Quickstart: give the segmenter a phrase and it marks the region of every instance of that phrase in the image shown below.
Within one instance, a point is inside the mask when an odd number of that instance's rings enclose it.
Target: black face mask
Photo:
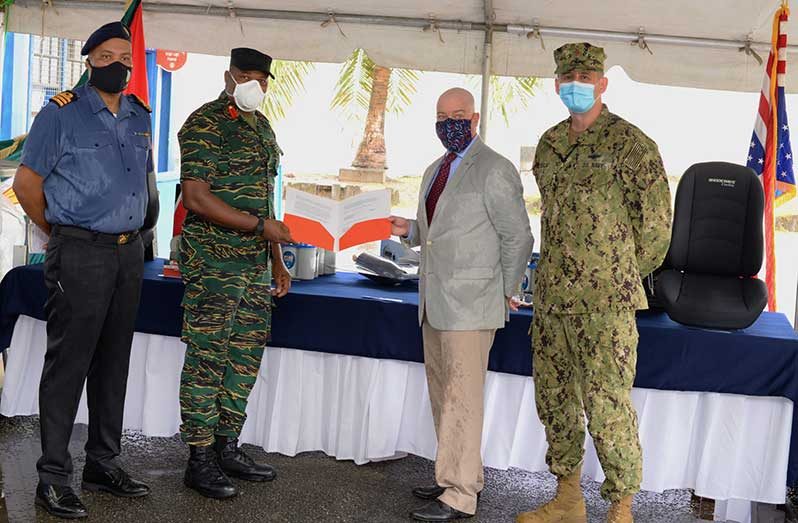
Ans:
[[[88,84],[95,87],[101,91],[108,93],[117,93],[121,92],[127,87],[130,76],[131,68],[118,61],[116,61],[104,67],[96,67],[92,66],[89,79]]]

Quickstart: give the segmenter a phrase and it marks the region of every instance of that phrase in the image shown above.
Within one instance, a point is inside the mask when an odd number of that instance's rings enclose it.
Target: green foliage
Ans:
[[[489,120],[493,120],[499,114],[506,125],[509,126],[509,117],[528,108],[532,98],[536,93],[538,85],[538,79],[534,77],[513,77],[491,76],[490,83],[490,90],[491,100]],[[481,76],[470,76],[469,83],[475,91],[481,89]]]
[[[305,91],[305,79],[314,69],[314,64],[310,62],[296,61],[288,61],[274,60],[271,70],[276,79],[270,81],[268,93],[261,107],[261,111],[273,122],[285,117],[285,112],[293,103],[296,96]]]
[[[341,71],[330,106],[333,109],[342,111],[348,118],[355,119],[362,117],[368,109],[375,70],[377,66],[364,50],[357,48],[342,66]],[[396,114],[400,114],[409,106],[416,91],[416,85],[420,77],[420,72],[406,69],[392,69],[390,74],[387,97],[387,111]]]
[[[396,114],[401,114],[412,102],[412,98],[417,92],[416,85],[420,77],[421,72],[407,69],[393,69],[390,77],[388,98],[387,111]]]
[[[363,49],[356,49],[342,66],[330,107],[343,113],[347,118],[358,120],[363,118],[368,110],[376,65]],[[262,108],[263,112],[273,121],[284,117],[286,109],[290,106],[297,95],[304,91],[304,80],[314,67],[311,62],[274,61],[273,70],[278,80],[270,83],[270,92]],[[508,126],[510,116],[528,108],[538,86],[538,79],[533,77],[509,77],[491,76],[491,108],[489,118],[493,119],[499,115]],[[389,80],[386,111],[395,114],[400,114],[412,103],[422,72],[406,69],[392,69]],[[468,77],[467,83],[473,91],[479,92],[481,78],[475,75]]]
[[[353,118],[360,112],[368,109],[374,68],[375,64],[362,49],[356,49],[342,66],[330,107],[344,112],[348,117]]]

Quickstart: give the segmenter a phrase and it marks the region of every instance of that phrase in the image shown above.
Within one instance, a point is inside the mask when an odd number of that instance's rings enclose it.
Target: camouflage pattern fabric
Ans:
[[[634,310],[648,308],[641,280],[661,264],[669,246],[671,217],[670,193],[664,168],[656,144],[637,128],[607,110],[606,105],[592,126],[572,140],[569,136],[570,118],[549,130],[540,139],[533,169],[542,197],[542,238],[541,257],[536,274],[535,313],[532,327],[534,375],[538,415],[546,429],[549,448],[547,459],[551,472],[563,478],[577,470],[583,459],[585,413],[606,478],[601,495],[614,502],[639,490],[642,474],[642,462],[636,417],[630,397],[636,366],[637,333]]]
[[[556,65],[555,75],[564,74],[575,70],[604,72],[604,64],[606,56],[603,48],[591,45],[590,43],[583,42],[581,43],[571,43],[565,44],[554,51],[554,58]]]
[[[245,418],[246,403],[259,369],[262,354],[270,333],[271,305],[270,285],[271,281],[269,244],[255,234],[230,230],[208,222],[198,215],[188,212],[183,227],[180,250],[180,269],[186,287],[183,302],[185,312],[182,339],[188,345],[181,381],[180,398],[182,419],[181,434],[184,441],[194,445],[213,444],[214,435],[238,437]],[[234,208],[264,218],[274,218],[273,199],[274,181],[282,152],[267,119],[258,112],[247,120],[223,92],[218,99],[204,105],[190,116],[178,134],[181,148],[181,181],[194,180],[208,183],[213,194]]]
[[[539,418],[545,428],[549,447],[546,460],[552,473],[561,478],[578,471],[583,459],[585,434],[584,413],[588,419],[588,427],[606,478],[601,488],[601,495],[610,502],[638,492],[642,478],[642,455],[638,437],[637,417],[630,398],[636,367],[638,334],[636,328],[634,311],[624,311],[568,315],[536,313],[533,320],[533,344],[535,348],[533,361],[536,401]]]
[[[181,181],[194,180],[209,183],[213,194],[236,209],[267,219],[274,218],[273,198],[274,182],[282,153],[267,118],[256,111],[255,127],[248,123],[226,94],[222,93],[219,99],[206,104],[190,115],[178,134],[181,151]],[[212,267],[229,272],[267,270],[269,253],[268,244],[254,234],[230,230],[206,221],[190,211],[185,219],[181,240],[181,271],[198,272],[204,267]]]
[[[636,127],[608,111],[605,105],[597,121],[571,144],[569,140],[570,118],[545,132],[537,148],[533,171],[541,193],[542,209],[541,227],[542,237],[541,257],[536,273],[535,310],[541,312],[570,313],[587,313],[612,310],[631,310],[648,308],[641,279],[662,264],[669,245],[671,218],[670,193],[664,168],[656,144]]]
[[[182,417],[181,436],[186,443],[194,445],[208,445],[214,443],[214,435],[237,438],[244,424],[247,401],[260,367],[261,359],[270,331],[271,309],[271,283],[268,273],[248,274],[233,274],[207,270],[200,278],[186,283],[186,303],[182,340],[188,345],[181,379],[180,400]]]

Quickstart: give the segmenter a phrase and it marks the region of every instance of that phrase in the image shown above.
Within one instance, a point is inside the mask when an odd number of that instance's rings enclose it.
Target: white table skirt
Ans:
[[[269,347],[248,405],[248,418],[240,440],[286,455],[315,450],[359,464],[413,454],[434,460],[436,445],[423,364]],[[638,413],[644,457],[643,489],[650,491],[691,488],[700,496],[729,501],[716,503],[716,519],[746,522],[750,519],[750,501],[778,504],[784,502],[793,405],[789,399],[700,392],[679,392],[635,388],[632,397]],[[545,454],[547,447],[544,431],[536,414],[532,378],[489,371],[486,384],[483,457],[486,466],[502,469],[515,467],[531,471],[546,471]],[[178,393],[185,346],[178,338],[138,333],[134,337],[123,426],[151,436],[171,436],[178,432],[180,420]],[[0,411],[4,416],[33,415],[38,413],[38,387],[46,344],[45,322],[23,316],[17,321],[10,349]],[[592,442],[589,437],[583,474],[599,482],[604,479]],[[78,423],[87,423],[85,394],[77,415]]]

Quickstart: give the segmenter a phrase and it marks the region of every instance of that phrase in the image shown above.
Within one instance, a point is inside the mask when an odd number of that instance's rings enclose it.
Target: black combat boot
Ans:
[[[274,468],[268,465],[259,465],[238,446],[238,439],[221,436],[216,436],[216,441],[214,445],[222,470],[230,476],[249,481],[263,482],[264,481],[273,481],[276,477],[276,472]]]
[[[198,446],[190,445],[190,456],[184,478],[185,485],[206,497],[218,499],[230,498],[239,494],[238,488],[233,484],[220,467],[216,453],[212,446]]]

